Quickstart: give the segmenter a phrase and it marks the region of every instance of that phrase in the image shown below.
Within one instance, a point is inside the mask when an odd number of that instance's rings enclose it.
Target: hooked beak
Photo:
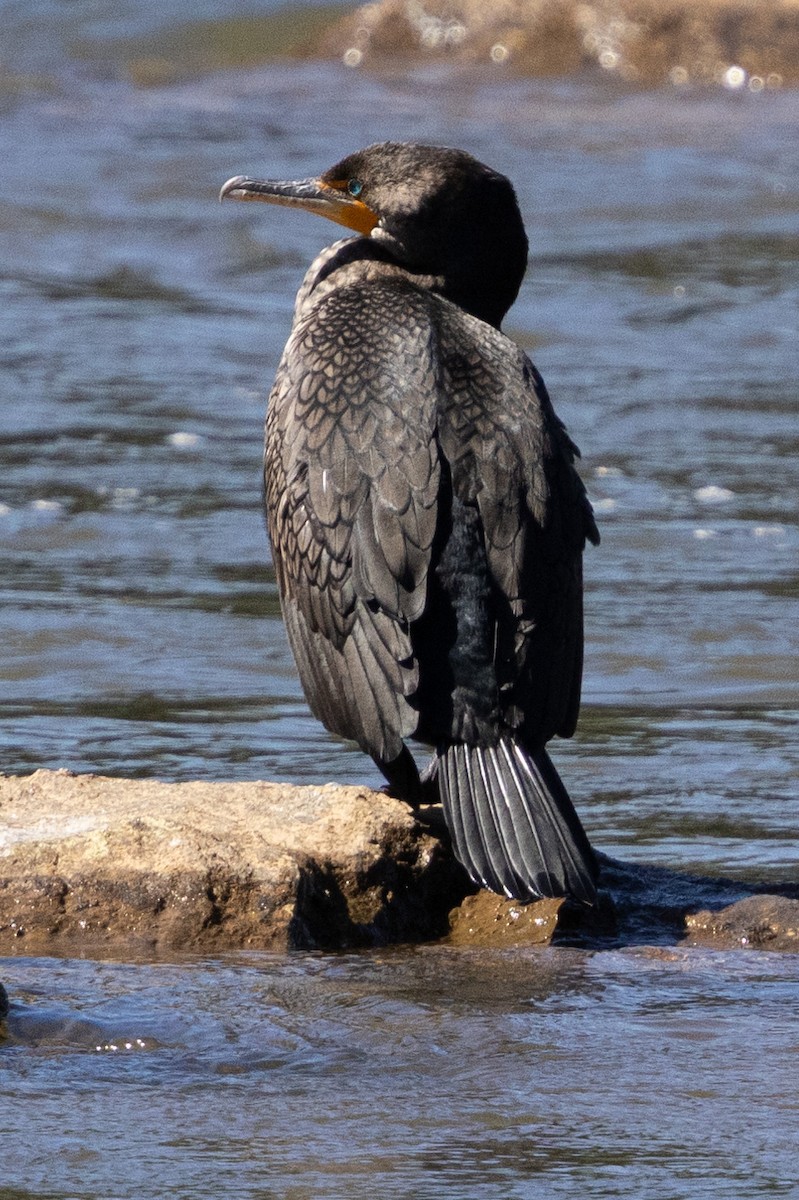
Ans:
[[[227,181],[221,188],[219,199],[256,200],[274,204],[298,207],[318,214],[365,235],[369,235],[379,221],[379,216],[360,200],[350,195],[343,189],[319,179],[288,181],[254,180],[244,176],[235,176]]]

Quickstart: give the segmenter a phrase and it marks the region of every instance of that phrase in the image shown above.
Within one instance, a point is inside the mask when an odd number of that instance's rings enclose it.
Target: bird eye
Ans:
[[[347,186],[347,191],[351,196],[356,197],[362,192],[363,184],[358,179],[349,179]]]

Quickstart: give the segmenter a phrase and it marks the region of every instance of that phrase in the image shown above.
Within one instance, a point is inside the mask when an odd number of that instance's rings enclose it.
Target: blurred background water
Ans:
[[[799,93],[786,88],[630,88],[602,73],[558,80],[525,79],[502,64],[463,70],[419,60],[374,73],[296,55],[321,20],[317,9],[260,2],[161,4],[37,1],[3,4],[0,63],[0,771],[21,774],[42,766],[129,776],[378,783],[373,765],[310,718],[284,639],[259,503],[263,411],[305,265],[337,232],[314,218],[259,206],[218,206],[217,189],[233,173],[305,177],[370,141],[409,138],[465,147],[514,179],[531,241],[530,271],[505,329],[533,355],[576,442],[604,541],[586,555],[587,639],[583,718],[577,737],[553,750],[595,845],[613,856],[765,882],[796,876],[799,743],[799,429],[795,415],[799,366]],[[353,958],[251,958],[133,968],[89,963],[5,962],[15,1001],[0,1070],[6,1074],[0,1196],[349,1195],[480,1197],[796,1195],[796,1099],[783,1068],[796,1057],[797,972],[791,960],[676,952],[660,959],[632,949],[597,955],[562,948],[529,958],[423,950]]]

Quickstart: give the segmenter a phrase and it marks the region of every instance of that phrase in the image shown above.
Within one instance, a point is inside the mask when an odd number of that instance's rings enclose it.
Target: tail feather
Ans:
[[[483,756],[472,755],[466,745],[459,745],[457,759],[467,783],[466,794],[460,793],[462,799],[477,795],[488,801],[478,805],[461,804],[461,813],[465,815],[469,809],[474,809],[476,820],[471,826],[476,824],[482,852],[481,867],[481,878],[491,890],[508,894],[506,881],[512,874],[513,868],[508,856],[508,846],[499,806],[494,803],[494,788],[488,774],[488,760]],[[470,827],[464,818],[464,826]]]
[[[588,905],[596,901],[597,866],[591,846],[555,767],[543,749],[530,756],[515,742],[504,740],[491,748],[455,744],[439,752],[439,783],[446,818],[456,854],[475,881],[492,890],[520,900],[567,895]]]
[[[490,814],[487,805],[479,806],[468,802],[468,797],[474,794],[480,783],[474,779],[470,762],[463,746],[453,746],[452,751],[441,759],[440,790],[453,798],[446,818],[454,843],[474,847],[469,868],[473,878],[491,890],[502,891],[502,884],[493,864],[501,855],[499,840],[494,830],[489,826]],[[465,796],[467,803],[460,803]]]
[[[502,891],[511,898],[517,896],[511,881],[524,877],[525,868],[514,818],[514,807],[505,776],[499,768],[499,762],[493,754],[477,755],[479,761],[484,769],[482,777],[485,784],[485,800],[492,813],[498,831],[501,848],[501,857],[505,870],[500,872],[501,878],[501,887],[493,889]],[[469,756],[470,750],[463,746],[463,752]]]

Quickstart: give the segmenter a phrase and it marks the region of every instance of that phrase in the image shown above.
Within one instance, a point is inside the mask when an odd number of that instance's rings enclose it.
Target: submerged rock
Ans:
[[[729,88],[757,91],[799,81],[799,8],[793,0],[776,0],[764,5],[742,0],[510,0],[487,5],[483,0],[380,0],[357,9],[324,37],[324,49],[340,55],[349,66],[397,60],[449,59],[456,62],[510,65],[517,73],[535,76],[558,76],[592,68],[627,81],[649,85],[721,84]]]
[[[612,939],[621,944],[677,943],[723,949],[734,947],[799,951],[799,883],[792,881],[768,884],[692,874],[649,864],[618,862],[600,854],[603,886],[612,898],[612,924],[606,923]]]
[[[799,948],[799,900],[779,895],[763,894],[747,897],[717,911],[704,909],[686,916],[687,939],[690,944],[720,948],[754,948],[798,952]]]

